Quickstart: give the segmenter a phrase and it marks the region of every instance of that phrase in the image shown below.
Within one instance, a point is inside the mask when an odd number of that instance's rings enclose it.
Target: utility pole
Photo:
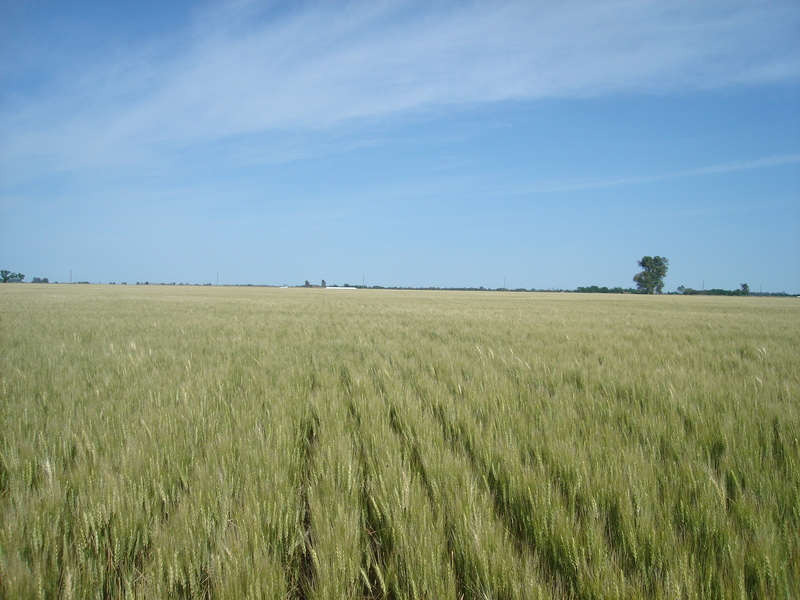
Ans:
[[[70,269],[70,283],[72,283],[72,269]]]
[[[216,284],[218,287],[219,283],[219,274],[217,271],[216,278]]]

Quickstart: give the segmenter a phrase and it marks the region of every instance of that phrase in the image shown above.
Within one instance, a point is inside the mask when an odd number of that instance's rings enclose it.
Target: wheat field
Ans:
[[[459,292],[138,286],[0,285],[0,598],[429,598],[433,599],[800,598],[800,304],[797,299]]]

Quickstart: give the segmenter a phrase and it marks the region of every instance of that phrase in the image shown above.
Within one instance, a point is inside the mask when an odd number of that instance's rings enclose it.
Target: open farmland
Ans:
[[[800,303],[794,299],[379,291],[133,286],[5,285],[0,291],[0,598],[180,597],[195,598],[795,598],[800,596]]]

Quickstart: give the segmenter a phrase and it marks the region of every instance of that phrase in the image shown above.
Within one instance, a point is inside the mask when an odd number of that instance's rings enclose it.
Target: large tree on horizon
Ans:
[[[639,267],[644,269],[632,278],[637,285],[637,289],[642,293],[651,294],[662,292],[664,284],[663,280],[668,270],[669,262],[667,258],[659,256],[652,257],[648,256],[644,256],[638,263]]]

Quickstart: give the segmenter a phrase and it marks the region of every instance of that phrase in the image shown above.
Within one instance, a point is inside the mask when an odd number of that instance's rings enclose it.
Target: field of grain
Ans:
[[[5,598],[554,598],[797,598],[800,594],[800,303],[797,299],[617,296],[519,293],[347,291],[213,287],[0,285],[0,597]]]

